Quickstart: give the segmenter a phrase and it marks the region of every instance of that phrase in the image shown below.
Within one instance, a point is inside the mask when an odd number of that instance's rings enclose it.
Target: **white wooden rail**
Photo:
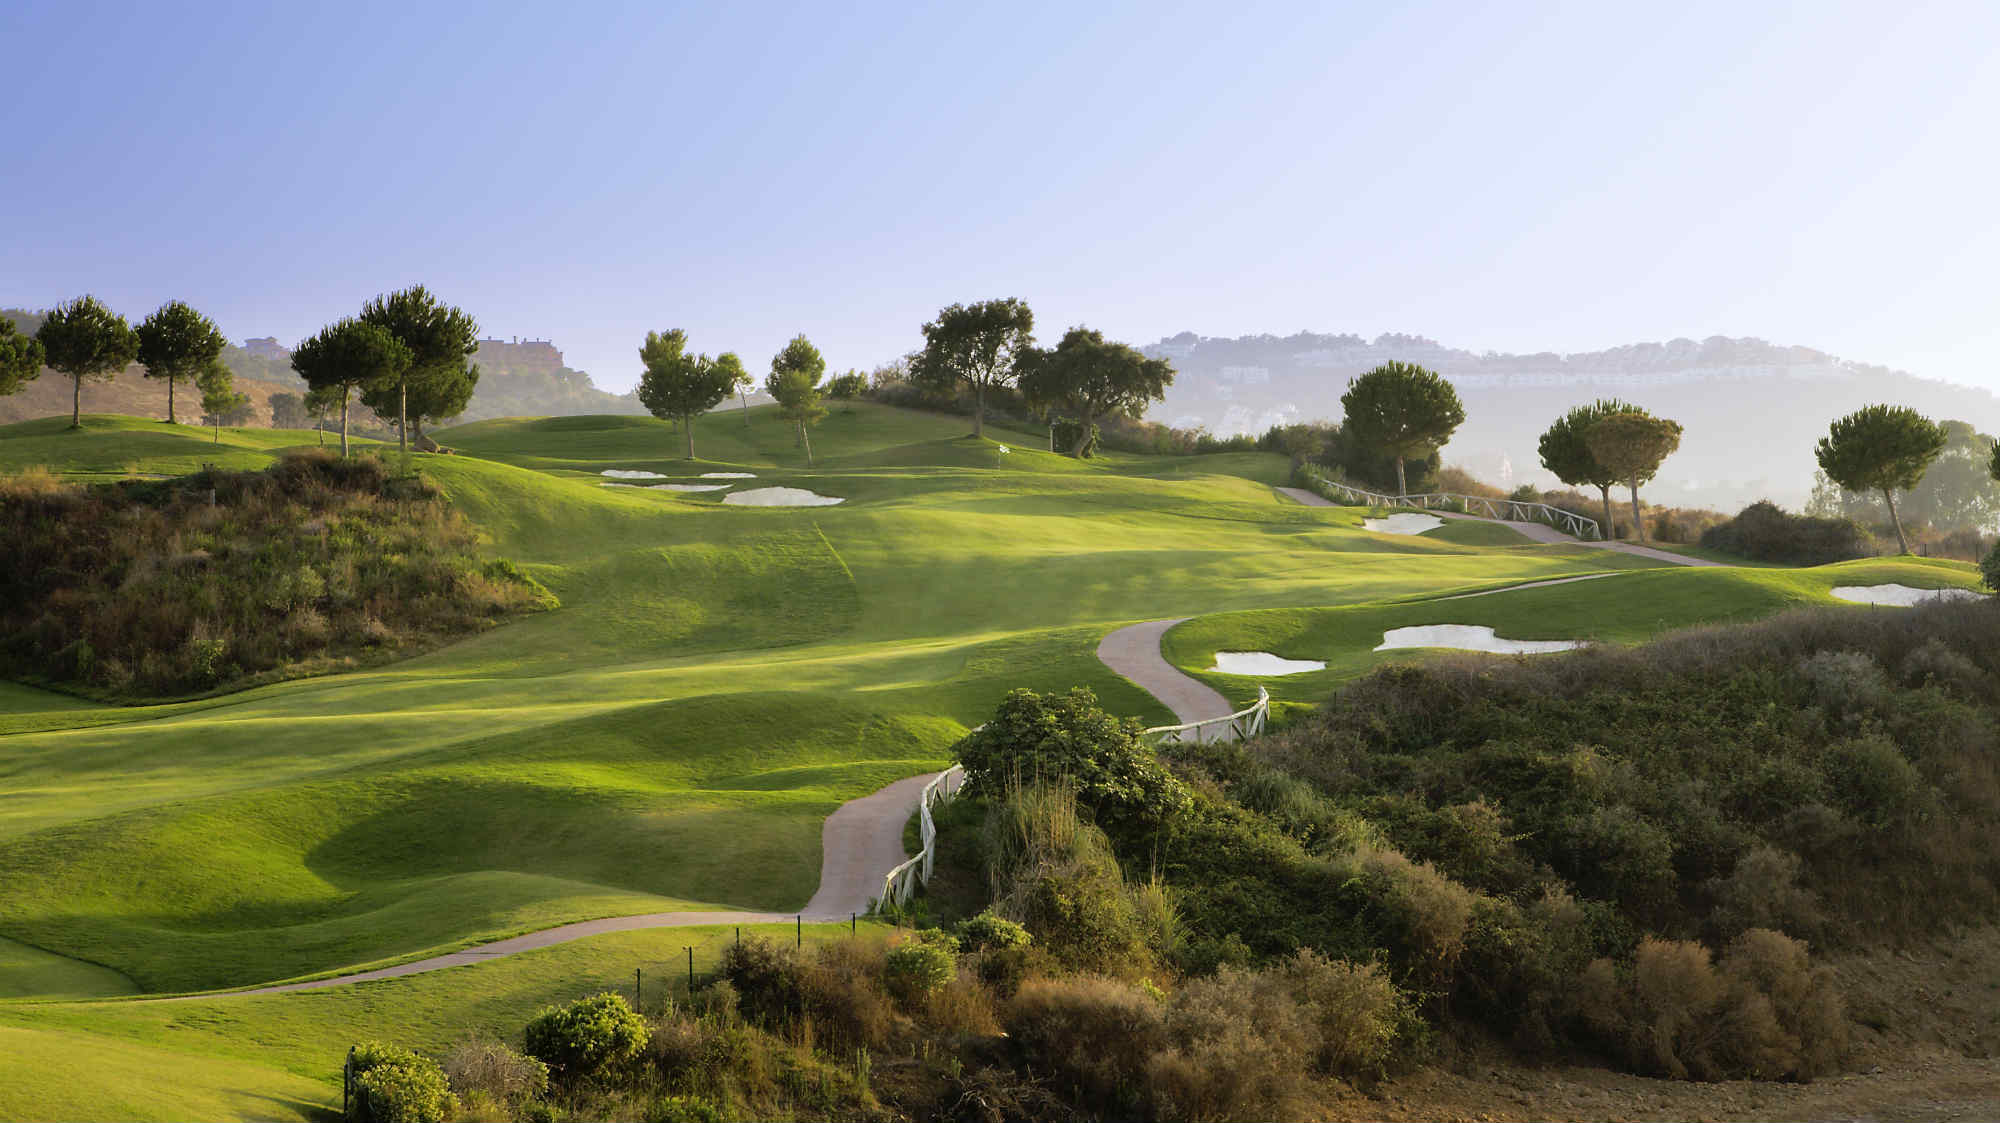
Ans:
[[[1454,507],[1467,513],[1483,513],[1486,517],[1506,521],[1533,521],[1545,523],[1580,539],[1603,540],[1602,528],[1597,521],[1547,504],[1453,493],[1426,493],[1396,496],[1371,491],[1328,479],[1315,473],[1307,472],[1305,478],[1319,489],[1333,492],[1352,501],[1387,507],[1414,507],[1427,510],[1436,507]]]
[[[1262,733],[1266,725],[1269,706],[1269,692],[1260,685],[1257,700],[1249,707],[1226,716],[1178,725],[1148,728],[1142,731],[1142,736],[1157,737],[1160,742],[1184,743],[1190,741],[1198,743],[1245,739]]]
[[[875,912],[889,905],[900,907],[906,904],[918,886],[929,881],[934,867],[936,830],[931,810],[933,805],[950,801],[955,796],[963,776],[963,766],[956,764],[930,780],[921,793],[919,807],[919,822],[922,845],[919,853],[897,866],[886,875],[883,894],[876,902]]]

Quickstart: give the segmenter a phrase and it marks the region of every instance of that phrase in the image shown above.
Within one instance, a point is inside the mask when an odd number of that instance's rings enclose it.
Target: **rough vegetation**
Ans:
[[[394,476],[379,458],[340,461],[317,453],[299,453],[262,472],[211,470],[169,480],[75,486],[33,471],[0,480],[0,531],[10,544],[0,565],[0,674],[118,697],[184,694],[344,666],[421,649],[480,630],[511,614],[551,605],[550,594],[504,561],[482,561],[472,527],[420,478]]]

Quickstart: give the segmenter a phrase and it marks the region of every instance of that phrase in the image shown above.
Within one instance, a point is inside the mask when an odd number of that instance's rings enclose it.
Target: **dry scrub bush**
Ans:
[[[1136,893],[1128,887],[1105,832],[1079,819],[1074,791],[1061,782],[1012,788],[1004,797],[990,802],[982,834],[995,912],[1025,926],[1041,950],[1069,969],[1141,977],[1152,968],[1155,948],[1175,943],[1177,923],[1171,900],[1156,889]]]
[[[1086,1110],[1129,1116],[1137,1105],[1151,1058],[1167,1045],[1164,1013],[1159,1003],[1135,986],[1102,977],[1081,976],[1064,979],[1036,979],[1023,984],[1003,1012],[1002,1023],[1028,1070],[1051,1081],[1052,1085]]]
[[[1795,855],[1768,845],[1759,845],[1746,852],[1728,878],[1712,880],[1708,886],[1716,901],[1713,917],[1717,929],[1730,936],[1750,929],[1779,929],[1811,935],[1823,929],[1825,919],[1816,894],[1798,884],[1803,862]]]
[[[485,1112],[502,1113],[545,1094],[549,1083],[549,1067],[540,1061],[523,1055],[504,1044],[495,1041],[475,1039],[461,1043],[443,1057],[441,1064],[452,1088],[465,1102],[465,1113],[478,1114]]]
[[[1465,948],[1468,928],[1476,907],[1477,895],[1441,873],[1429,863],[1416,863],[1392,849],[1365,849],[1356,858],[1362,878],[1387,915],[1384,919],[1400,945],[1408,950],[1414,970],[1435,980],[1449,975]]]
[[[1640,943],[1628,972],[1605,960],[1593,961],[1578,979],[1576,1010],[1581,1018],[1637,1068],[1680,1079],[1809,1079],[1832,1070],[1846,1049],[1847,1027],[1843,1005],[1828,971],[1811,968],[1804,943],[1769,930],[1752,928],[1732,942],[1719,968],[1701,944],[1648,937]]]

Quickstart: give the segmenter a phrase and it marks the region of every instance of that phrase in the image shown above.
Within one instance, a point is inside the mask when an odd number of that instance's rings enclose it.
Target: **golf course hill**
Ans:
[[[1146,685],[1107,666],[1097,651],[1106,635],[1143,621],[1185,620],[1167,629],[1157,651],[1160,671],[1213,689],[1232,707],[1272,696],[1273,727],[1298,757],[1346,728],[1314,723],[1320,705],[1382,667],[1589,659],[1592,653],[1514,658],[1399,647],[1387,635],[1404,627],[1485,627],[1501,638],[1623,648],[1691,627],[1752,622],[1804,607],[1846,619],[1934,610],[1867,608],[1834,594],[1836,588],[1892,584],[1973,591],[1979,572],[1968,564],[1868,559],[1813,569],[1691,564],[1579,543],[1534,541],[1503,524],[1454,520],[1418,535],[1368,530],[1368,509],[1306,505],[1277,489],[1295,481],[1284,456],[1242,451],[1199,456],[1049,453],[1047,431],[990,423],[973,439],[965,417],[835,401],[811,432],[811,459],[776,406],[717,411],[694,421],[694,460],[678,426],[648,417],[499,418],[433,431],[451,456],[357,442],[351,465],[317,452],[312,430],[171,427],[122,416],[0,427],[8,509],[42,502],[76,528],[61,585],[85,606],[9,603],[13,613],[182,611],[205,585],[192,574],[230,575],[237,634],[291,621],[294,562],[356,527],[352,547],[391,568],[371,600],[355,587],[374,620],[396,627],[394,604],[420,605],[433,621],[392,646],[393,660],[337,645],[238,663],[243,675],[224,693],[188,678],[177,663],[156,688],[171,702],[112,704],[34,685],[85,684],[130,702],[142,681],[78,677],[78,647],[92,616],[60,616],[0,681],[0,1117],[318,1118],[341,1104],[340,1057],[372,1038],[438,1054],[473,1035],[514,1041],[538,1010],[637,982],[650,1011],[667,982],[713,971],[735,925],[617,930],[470,965],[294,994],[229,995],[228,990],[384,968],[591,919],[732,910],[793,917],[819,886],[829,816],[892,783],[938,772],[1014,690],[1054,694],[1082,686],[1117,717],[1172,724],[1178,711]],[[741,926],[746,941],[762,933],[809,949],[848,937],[850,924]],[[1237,963],[1211,896],[1188,943]],[[1218,670],[1217,653],[1266,653],[1297,675]],[[1319,780],[1295,759],[1259,759],[1274,787]],[[1372,745],[1366,763],[1386,786],[1420,772]],[[257,528],[238,527],[233,496],[273,509]],[[326,497],[311,503],[272,482],[308,476]],[[1406,820],[1412,838],[1444,812],[1413,803]],[[311,555],[310,567],[330,589],[338,555]],[[130,608],[119,589],[179,605]],[[1284,843],[1288,871],[1319,870]],[[1421,720],[1389,727],[1407,741],[1421,738]],[[117,645],[89,640],[99,669]],[[1513,883],[1466,881],[1498,897]]]

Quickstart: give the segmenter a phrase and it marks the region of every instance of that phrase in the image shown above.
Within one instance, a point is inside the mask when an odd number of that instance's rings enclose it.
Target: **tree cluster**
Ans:
[[[299,344],[292,354],[292,367],[311,388],[304,405],[313,413],[339,412],[342,456],[349,454],[348,407],[356,397],[380,416],[396,418],[399,450],[407,451],[413,426],[420,451],[427,445],[421,426],[458,416],[469,402],[479,376],[478,366],[467,361],[477,347],[477,322],[459,308],[444,304],[421,285],[367,301],[358,316],[339,320]]]

